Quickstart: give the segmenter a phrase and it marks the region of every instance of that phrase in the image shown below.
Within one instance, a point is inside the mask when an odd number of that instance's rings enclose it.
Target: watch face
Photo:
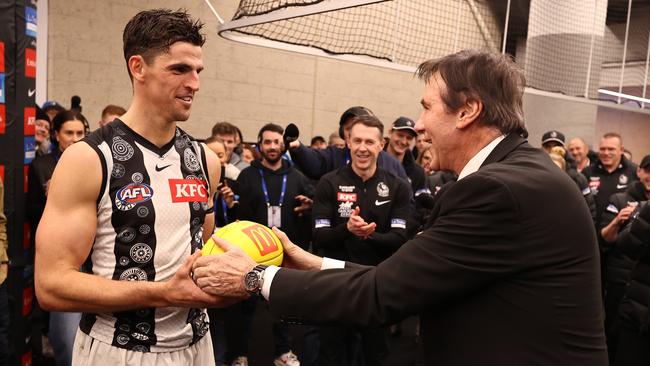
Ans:
[[[252,271],[246,274],[244,281],[245,289],[249,292],[255,292],[259,291],[259,284],[260,280],[258,272]]]

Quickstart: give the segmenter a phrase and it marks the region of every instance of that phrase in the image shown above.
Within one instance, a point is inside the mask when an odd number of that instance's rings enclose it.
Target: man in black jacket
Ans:
[[[306,176],[312,179],[318,179],[325,174],[331,171],[350,163],[350,149],[347,147],[341,148],[334,146],[329,146],[325,149],[313,149],[302,144],[297,139],[288,146],[292,159]],[[339,123],[339,134],[347,143],[352,119],[359,116],[374,116],[373,112],[364,107],[356,106],[348,109],[341,115]],[[394,158],[387,153],[382,151],[379,155],[377,163],[379,167],[403,178],[408,181],[408,178],[401,164]]]
[[[282,269],[275,267],[259,268],[239,249],[222,240],[217,241],[228,250],[225,255],[200,258],[194,265],[195,281],[204,291],[246,297],[247,291],[260,293],[269,300],[271,311],[289,320],[368,326],[391,323],[413,314],[419,314],[426,359],[428,365],[607,365],[596,238],[589,212],[573,182],[555,166],[545,153],[526,143],[522,99],[525,80],[521,71],[508,56],[484,51],[467,50],[419,65],[418,74],[426,84],[421,102],[424,109],[415,127],[432,137],[433,170],[447,169],[459,174],[458,181],[443,187],[433,209],[433,224],[376,267],[361,266],[318,257],[301,250],[280,233],[287,255]]]
[[[625,295],[620,305],[617,321],[621,324],[615,363],[616,366],[640,366],[650,364],[650,331],[650,319],[648,315],[650,311],[650,205],[646,202],[637,206],[638,213],[633,216],[631,223],[619,235],[617,245],[622,251],[637,263],[631,274],[629,282],[626,287]]]
[[[283,146],[283,127],[270,123],[263,126],[258,133],[258,145],[262,159],[252,161],[251,166],[243,170],[238,177],[235,187],[235,191],[239,196],[239,204],[237,208],[237,218],[241,220],[248,220],[272,227],[274,226],[282,229],[294,240],[301,237],[300,232],[309,231],[310,224],[304,215],[307,210],[311,209],[313,192],[313,188],[306,177],[282,158]],[[296,357],[290,349],[288,326],[277,322],[272,325],[275,344],[275,357],[274,364],[291,366],[299,364]],[[305,248],[309,243],[301,243]]]
[[[350,149],[351,163],[323,176],[317,187],[313,211],[314,225],[314,245],[324,256],[369,265],[377,265],[396,251],[407,239],[407,222],[409,218],[409,202],[412,196],[409,185],[402,179],[382,169],[377,167],[377,158],[383,146],[383,125],[375,116],[361,116],[353,119],[348,141]],[[350,357],[346,352],[357,329],[347,328],[323,327],[320,332],[321,345],[320,350],[320,365],[344,365]],[[369,365],[380,365],[384,362],[387,352],[386,328],[360,329],[365,361]]]
[[[631,221],[638,211],[639,205],[646,202],[650,197],[650,155],[646,155],[642,160],[637,170],[638,181],[633,181],[625,192],[616,193],[611,196],[608,204],[601,216],[600,231],[604,242],[612,247],[607,256],[606,271],[605,297],[606,329],[609,357],[613,361],[617,353],[618,335],[618,329],[617,314],[620,302],[625,292],[631,270],[634,268],[635,262],[616,245],[619,234]]]

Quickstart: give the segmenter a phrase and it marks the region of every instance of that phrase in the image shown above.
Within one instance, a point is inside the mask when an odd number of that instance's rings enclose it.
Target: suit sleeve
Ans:
[[[375,267],[361,267],[310,272],[282,269],[276,275],[271,285],[270,306],[272,312],[295,322],[334,323],[358,326],[375,326],[394,322],[439,304],[452,302],[522,269],[531,249],[524,243],[513,244],[523,231],[518,204],[506,186],[494,178],[483,176],[469,176],[448,189],[440,200],[434,225],[404,245],[392,256]]]
[[[398,183],[397,195],[395,197],[396,204],[393,206],[389,217],[391,229],[387,232],[383,233],[373,233],[369,239],[369,243],[390,251],[394,251],[407,241],[407,232],[406,225],[409,221],[410,215],[410,202],[412,195],[410,187],[405,183],[400,180],[396,180]]]
[[[323,175],[327,173],[333,165],[333,161],[332,146],[322,150],[320,149],[314,149],[300,144],[300,146],[290,151],[291,158],[299,167],[302,172],[307,176],[313,179],[318,179]]]
[[[337,220],[333,216],[337,210],[335,197],[331,182],[326,179],[321,179],[316,188],[312,210],[312,215],[314,223],[313,239],[315,248],[338,248],[342,247],[344,242],[351,234],[347,229],[346,223],[335,224]]]

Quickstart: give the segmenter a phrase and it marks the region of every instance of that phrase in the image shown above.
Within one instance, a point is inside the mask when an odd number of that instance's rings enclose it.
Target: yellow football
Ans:
[[[283,259],[283,248],[280,240],[274,232],[266,226],[250,221],[236,221],[221,228],[213,235],[222,238],[244,250],[249,256],[259,264],[280,266]],[[224,253],[211,237],[203,246],[202,251],[203,256]]]

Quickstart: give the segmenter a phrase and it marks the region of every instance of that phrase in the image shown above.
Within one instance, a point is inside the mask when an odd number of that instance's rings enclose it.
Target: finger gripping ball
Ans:
[[[259,264],[280,266],[283,259],[283,248],[281,242],[277,236],[272,230],[265,226],[254,222],[241,220],[234,222],[223,227],[217,231],[214,235],[224,239],[232,244],[241,248],[254,260]],[[203,246],[202,251],[203,256],[224,253],[211,237]]]

